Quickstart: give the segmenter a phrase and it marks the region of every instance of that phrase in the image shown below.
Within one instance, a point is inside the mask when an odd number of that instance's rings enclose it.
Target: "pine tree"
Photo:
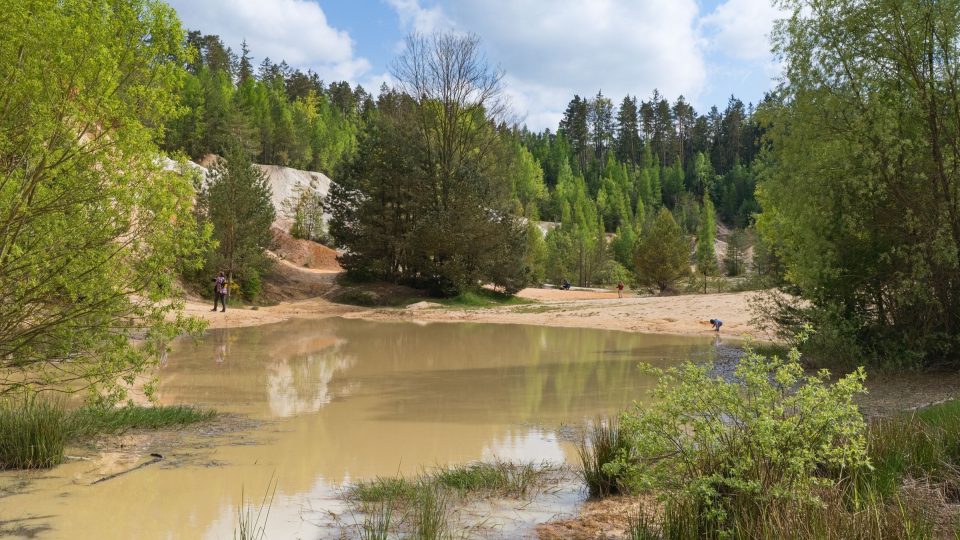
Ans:
[[[213,236],[218,242],[218,248],[211,253],[207,268],[208,274],[220,270],[226,272],[230,281],[238,280],[245,297],[252,301],[259,293],[258,287],[260,276],[273,264],[265,252],[272,245],[272,234],[270,228],[275,218],[275,211],[271,201],[271,190],[267,178],[260,168],[250,162],[250,158],[239,144],[232,144],[223,158],[218,160],[210,169],[208,181],[197,198],[201,214],[213,227]]]

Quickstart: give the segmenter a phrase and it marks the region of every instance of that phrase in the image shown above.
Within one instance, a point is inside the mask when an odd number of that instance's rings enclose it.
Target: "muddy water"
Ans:
[[[639,361],[662,365],[710,352],[713,342],[707,339],[509,325],[383,323],[330,319],[213,331],[200,341],[181,340],[160,370],[159,401],[165,404],[197,404],[261,420],[255,429],[234,433],[202,432],[174,444],[150,440],[135,454],[122,451],[87,455],[41,475],[5,474],[0,476],[0,537],[69,538],[233,538],[241,495],[258,500],[273,478],[277,487],[268,525],[268,538],[337,538],[340,526],[354,524],[336,495],[343,484],[380,475],[414,474],[426,467],[492,458],[570,462],[576,457],[571,444],[563,441],[561,425],[577,425],[599,414],[613,413],[644,397],[655,382],[639,371]],[[154,450],[164,453],[165,461],[95,485],[91,482],[110,472],[126,470],[146,460],[144,454]],[[554,501],[539,502],[544,517],[572,509],[577,497],[559,494]],[[500,533],[509,538],[520,530]]]

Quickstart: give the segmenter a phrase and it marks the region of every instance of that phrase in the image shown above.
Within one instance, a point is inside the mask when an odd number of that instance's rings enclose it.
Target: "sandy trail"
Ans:
[[[690,335],[707,335],[712,332],[708,319],[717,317],[724,321],[722,334],[760,339],[771,339],[752,322],[750,303],[757,293],[733,293],[663,297],[626,297],[618,300],[616,292],[564,291],[544,289],[526,289],[518,296],[539,301],[530,304],[481,308],[452,308],[437,305],[420,309],[386,308],[370,309],[333,303],[320,298],[286,302],[258,309],[232,308],[223,313],[210,311],[212,306],[199,300],[188,302],[185,313],[207,320],[212,328],[252,326],[279,322],[292,318],[320,318],[334,316],[385,321],[479,322],[589,328],[639,332]]]

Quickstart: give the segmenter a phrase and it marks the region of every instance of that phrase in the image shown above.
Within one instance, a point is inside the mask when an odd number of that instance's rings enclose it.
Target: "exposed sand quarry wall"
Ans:
[[[298,186],[311,187],[322,196],[326,198],[329,193],[332,180],[324,174],[319,172],[299,170],[281,166],[256,164],[267,177],[272,192],[271,201],[276,212],[276,219],[273,226],[285,232],[289,232],[292,222],[291,217],[287,216],[284,202],[293,199],[297,194]],[[206,177],[209,173],[209,167],[220,157],[210,154],[202,158],[198,163],[186,162],[186,166],[201,173]],[[181,167],[179,163],[171,159],[164,157],[161,161],[165,170],[180,171]],[[324,222],[328,221],[330,217],[329,213],[324,213]]]

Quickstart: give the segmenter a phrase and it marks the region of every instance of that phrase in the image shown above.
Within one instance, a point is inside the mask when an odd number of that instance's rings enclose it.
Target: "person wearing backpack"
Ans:
[[[225,312],[226,308],[227,287],[227,281],[224,272],[220,271],[215,279],[214,292],[215,302],[212,311],[217,311],[218,301],[222,306],[221,312]]]

